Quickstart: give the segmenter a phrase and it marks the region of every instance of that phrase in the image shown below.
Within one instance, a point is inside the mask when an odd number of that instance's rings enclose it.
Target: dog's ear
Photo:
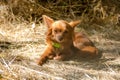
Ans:
[[[45,15],[42,15],[43,19],[45,25],[49,28],[54,21],[53,19]]]
[[[78,21],[73,21],[69,23],[70,26],[74,28],[75,27],[82,22],[80,21],[82,20],[76,20]]]

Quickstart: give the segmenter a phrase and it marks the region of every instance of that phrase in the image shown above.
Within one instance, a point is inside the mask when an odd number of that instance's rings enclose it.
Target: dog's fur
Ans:
[[[41,65],[47,61],[47,59],[63,60],[70,59],[70,58],[75,56],[80,57],[88,57],[95,58],[98,54],[98,50],[91,41],[90,39],[89,39],[83,34],[79,32],[74,32],[74,28],[82,21],[75,21],[69,22],[62,20],[55,21],[51,18],[45,15],[43,15],[43,20],[46,25],[48,28],[46,35],[46,39],[47,47],[43,54],[41,56],[38,62],[39,65]],[[56,43],[58,47],[54,46],[54,43]]]

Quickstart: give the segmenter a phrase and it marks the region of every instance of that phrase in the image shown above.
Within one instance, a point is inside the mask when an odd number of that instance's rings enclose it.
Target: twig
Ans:
[[[5,65],[5,66],[9,71],[9,72],[13,74],[13,76],[17,77],[18,76],[14,73],[13,72],[10,68],[9,66],[4,59],[5,58],[2,58],[3,62]]]

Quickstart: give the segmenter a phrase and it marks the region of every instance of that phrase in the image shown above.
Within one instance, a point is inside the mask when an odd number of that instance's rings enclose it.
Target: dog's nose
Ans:
[[[58,41],[60,41],[64,40],[63,39],[62,35],[61,37],[60,35],[58,39],[60,40]]]

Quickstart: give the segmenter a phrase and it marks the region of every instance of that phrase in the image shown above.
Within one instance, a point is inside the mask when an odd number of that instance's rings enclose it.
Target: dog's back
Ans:
[[[74,36],[74,46],[78,49],[77,56],[86,57],[95,58],[98,54],[98,50],[94,45],[92,41],[87,37],[86,36],[86,35],[80,32],[76,32]]]
[[[80,32],[75,32],[74,39],[74,44],[77,48],[82,49],[83,47],[90,46],[94,46],[93,42],[87,37],[86,36],[86,35]]]

